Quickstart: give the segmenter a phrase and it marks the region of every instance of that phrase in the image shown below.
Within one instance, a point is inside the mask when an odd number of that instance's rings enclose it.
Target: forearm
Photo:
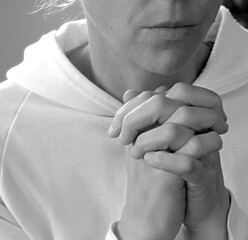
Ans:
[[[126,218],[122,218],[116,226],[115,231],[115,235],[117,236],[118,240],[174,240],[177,234],[180,229],[180,225],[176,226],[172,225],[167,221],[161,221],[161,219],[160,218],[160,223],[156,222],[156,220],[149,219],[147,218],[143,221],[139,222],[135,222],[130,219]]]

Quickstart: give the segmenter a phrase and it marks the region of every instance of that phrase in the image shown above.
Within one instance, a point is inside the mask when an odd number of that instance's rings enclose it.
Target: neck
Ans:
[[[119,55],[107,41],[103,41],[103,37],[95,33],[97,32],[89,26],[89,33],[90,43],[81,53],[81,57],[76,58],[76,62],[81,61],[81,64],[76,64],[74,63],[79,70],[94,83],[109,94],[121,101],[122,97],[126,90],[131,89],[135,89],[141,91],[153,91],[160,86],[164,85],[167,89],[173,86],[175,83],[180,82],[192,83],[200,73],[204,67],[210,53],[210,48],[203,44],[195,55],[185,68],[178,72],[168,75],[164,75],[150,72],[142,68],[135,63]],[[86,61],[87,67],[85,64]]]

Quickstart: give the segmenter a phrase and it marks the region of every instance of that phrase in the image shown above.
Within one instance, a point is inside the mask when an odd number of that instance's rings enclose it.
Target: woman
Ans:
[[[1,239],[35,240],[46,239],[91,239],[151,240],[170,239],[247,239],[247,183],[247,124],[248,116],[246,108],[240,102],[247,102],[247,66],[248,62],[247,47],[248,33],[235,22],[220,0],[158,1],[82,0],[86,21],[68,22],[58,30],[43,36],[40,41],[26,48],[23,63],[9,71],[7,75],[8,80],[2,83],[0,88],[1,100],[0,108],[1,112],[1,184],[0,233]],[[225,133],[223,137],[223,150],[220,135]],[[227,118],[230,126],[228,131]],[[223,176],[220,159],[223,166]]]

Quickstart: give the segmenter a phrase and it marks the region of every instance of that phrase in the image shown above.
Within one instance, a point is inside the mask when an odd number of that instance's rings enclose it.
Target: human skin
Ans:
[[[124,97],[126,103],[116,114],[109,132],[110,137],[117,138],[122,144],[127,145],[127,167],[128,183],[126,204],[118,228],[120,239],[151,239],[155,240],[166,239],[174,239],[182,224],[185,239],[220,239],[227,239],[227,232],[226,228],[227,214],[230,205],[228,192],[224,185],[219,155],[218,151],[222,148],[222,142],[218,134],[223,134],[228,130],[227,119],[222,107],[222,103],[218,95],[208,90],[180,83],[173,86],[166,94],[162,93],[147,92],[131,94],[133,99],[128,102],[130,90]],[[146,164],[155,169],[147,168]],[[162,170],[163,172],[154,170],[154,169]]]
[[[118,0],[81,0],[83,5],[88,24],[89,40],[89,45],[87,50],[83,50],[78,52],[75,58],[79,61],[86,56],[90,59],[91,66],[86,72],[85,67],[81,63],[81,71],[100,87],[121,101],[122,97],[126,90],[131,89],[136,89],[142,91],[149,90],[153,91],[158,87],[162,85],[170,87],[177,82],[185,82],[192,83],[199,74],[204,66],[209,54],[209,50],[203,42],[206,34],[211,25],[214,20],[220,6],[222,0],[190,0],[186,1],[178,0],[157,0],[153,1],[141,0],[130,0],[126,1]],[[156,24],[168,26],[162,29],[154,28],[152,32],[147,28]],[[168,28],[174,24],[183,28]],[[155,32],[162,32],[162,36]]]
[[[128,186],[126,203],[117,229],[120,239],[144,239],[158,240],[163,239],[174,239],[183,224],[190,239],[226,239],[226,218],[229,205],[228,193],[224,186],[218,152],[221,147],[221,141],[219,135],[227,131],[226,120],[219,98],[213,103],[218,109],[209,110],[208,103],[214,96],[207,91],[199,95],[195,89],[190,94],[183,92],[184,99],[179,99],[180,94],[172,96],[173,90],[166,98],[161,93],[150,106],[149,101],[154,100],[154,92],[157,87],[164,85],[166,89],[174,89],[175,83],[181,82],[192,83],[203,69],[210,52],[203,43],[206,34],[214,20],[222,1],[210,0],[157,0],[153,1],[141,0],[82,0],[88,25],[89,39],[89,44],[87,48],[77,52],[71,60],[90,80],[110,94],[120,100],[127,89],[136,89],[142,97],[132,99],[127,96],[127,102],[117,114],[113,122],[114,126],[121,111],[125,110],[124,116],[119,122],[119,129],[123,129],[127,132],[135,132],[139,134],[128,139],[114,128],[115,133],[109,135],[119,139],[122,144],[126,145]],[[140,130],[135,128],[132,124],[126,124],[128,119],[135,122],[144,123],[146,119],[155,119],[159,118],[159,112],[167,113],[161,122],[148,122],[148,128]],[[146,146],[137,148],[136,140],[143,134],[153,135]],[[134,113],[146,101],[142,117],[137,120],[136,115],[126,118],[130,113]],[[170,139],[160,139],[154,133],[161,125],[160,133]],[[160,110],[151,118],[147,118],[151,115],[153,109]],[[194,102],[190,104],[190,96],[194,96]],[[162,28],[152,27],[156,24],[164,26]],[[172,153],[168,151],[168,147],[173,149]],[[198,174],[194,170],[199,170],[201,179]],[[172,99],[167,102],[161,99]],[[164,124],[170,119],[170,124]],[[201,133],[195,136],[195,131]],[[87,68],[83,63],[88,62]],[[144,161],[135,160],[137,157]],[[184,107],[190,105],[192,109]],[[185,139],[181,143],[178,139]],[[184,118],[177,117],[183,114]],[[149,157],[148,152],[153,153]],[[198,125],[198,129],[193,128]],[[215,124],[211,125],[213,120]]]

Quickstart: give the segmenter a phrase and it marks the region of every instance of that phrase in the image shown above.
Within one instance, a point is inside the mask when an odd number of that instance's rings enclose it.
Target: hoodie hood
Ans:
[[[114,116],[116,111],[124,104],[98,87],[80,73],[68,59],[65,55],[74,49],[88,44],[88,37],[86,20],[70,22],[65,24],[57,31],[53,31],[45,35],[36,43],[26,48],[24,54],[24,61],[19,65],[11,69],[7,73],[7,78],[22,86],[30,91],[50,100],[74,109],[104,116]],[[210,29],[205,41],[214,41],[213,49],[206,65],[200,76],[196,80],[193,84],[210,89],[222,95],[239,88],[246,84],[247,80],[244,76],[248,71],[248,32],[236,22],[226,8],[221,7],[215,22]]]

